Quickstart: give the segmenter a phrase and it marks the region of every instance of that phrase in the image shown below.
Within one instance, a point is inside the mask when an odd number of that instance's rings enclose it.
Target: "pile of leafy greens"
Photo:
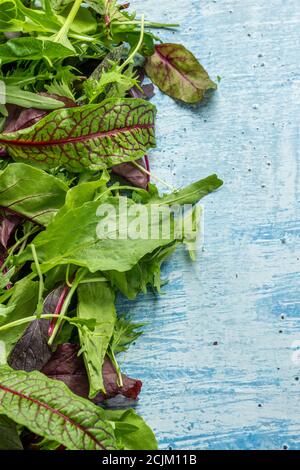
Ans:
[[[129,4],[119,4],[114,0],[0,0],[0,196],[0,449],[83,450],[123,449],[157,449],[157,443],[151,428],[131,409],[109,410],[107,399],[120,395],[132,401],[137,399],[142,385],[141,381],[127,376],[121,372],[117,359],[141,333],[142,325],[115,311],[115,298],[118,292],[131,299],[151,288],[159,292],[162,285],[160,267],[180,243],[189,243],[186,232],[178,238],[174,219],[168,238],[160,233],[160,219],[153,228],[151,219],[147,219],[146,230],[158,229],[159,237],[98,237],[99,210],[107,204],[114,208],[125,202],[137,212],[154,204],[164,207],[197,203],[203,197],[223,184],[214,174],[185,188],[161,195],[149,180],[150,173],[147,153],[155,144],[155,106],[148,101],[154,94],[154,84],[173,98],[189,103],[199,103],[207,90],[217,88],[192,53],[179,44],[163,44],[153,31],[158,28],[172,28],[176,26],[148,22],[128,11]],[[196,222],[194,209],[189,217]]]

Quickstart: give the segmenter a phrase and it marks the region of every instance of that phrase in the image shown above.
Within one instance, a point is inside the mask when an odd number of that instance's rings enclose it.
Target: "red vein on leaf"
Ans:
[[[172,56],[169,60],[169,56],[164,56],[160,51],[160,50],[159,46],[156,46],[155,48],[158,55],[163,63],[168,67],[172,67],[183,79],[189,83],[196,89],[197,89],[196,85],[189,79],[176,67],[172,61]]]
[[[67,295],[70,289],[67,285],[66,285],[62,291],[58,300],[54,313],[55,315],[59,315],[60,314]],[[50,337],[52,334],[56,324],[57,320],[57,318],[53,318],[53,319],[50,324],[48,331],[48,336]]]
[[[81,430],[83,432],[93,441],[97,444],[104,450],[106,449],[101,442],[96,439],[93,435],[82,426],[71,419],[56,409],[51,407],[45,403],[43,403],[39,400],[31,397],[15,390],[11,389],[0,384],[0,389],[4,391],[5,393],[9,393],[13,395],[29,401],[36,404],[38,407],[46,409],[56,415],[62,418],[66,422],[67,422],[76,428]]]
[[[72,137],[61,139],[45,141],[27,141],[19,139],[18,140],[0,139],[0,142],[7,145],[24,146],[34,146],[32,147],[41,146],[47,146],[62,145],[70,143],[84,141],[93,139],[98,138],[103,138],[116,135],[120,133],[132,132],[136,130],[145,129],[153,129],[155,124],[142,124],[128,127],[120,128],[109,131],[103,132],[102,131],[84,136]]]

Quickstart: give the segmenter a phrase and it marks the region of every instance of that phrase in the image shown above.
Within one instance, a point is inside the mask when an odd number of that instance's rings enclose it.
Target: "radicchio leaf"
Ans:
[[[49,378],[37,371],[33,372],[15,371],[3,365],[0,369],[0,414],[4,414],[19,424],[25,426],[31,431],[48,439],[64,445],[70,450],[111,450],[116,448],[116,443],[112,425],[107,421],[103,421],[102,412],[95,404],[74,394],[61,382]]]
[[[208,74],[192,53],[183,46],[179,44],[173,44],[168,43],[156,45],[154,54],[147,59],[145,69],[147,74],[150,78],[163,92],[176,99],[181,100],[187,103],[196,103],[202,100],[206,91],[210,89],[217,89],[216,84],[210,79]]]
[[[87,398],[89,394],[89,383],[83,359],[78,355],[80,348],[77,344],[66,343],[59,346],[49,361],[41,371],[51,378],[61,380],[75,393],[83,397]],[[130,378],[122,373],[123,386],[119,387],[117,374],[110,360],[107,357],[104,362],[102,371],[106,395],[99,394],[92,400],[96,403],[100,403],[106,399],[114,397],[119,394],[131,399],[137,399],[142,387],[142,381]]]
[[[99,104],[55,110],[31,127],[14,132],[0,134],[0,145],[5,145],[9,153],[14,159],[38,163],[46,167],[56,167],[60,165],[72,171],[80,171],[85,168],[96,169],[98,170],[124,162],[135,160],[144,156],[148,148],[155,146],[154,125],[155,107],[146,101],[137,99],[108,99]]]

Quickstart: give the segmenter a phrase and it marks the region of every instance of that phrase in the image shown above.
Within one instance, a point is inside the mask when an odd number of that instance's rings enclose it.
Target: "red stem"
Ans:
[[[66,285],[62,291],[62,292],[60,296],[54,312],[55,315],[59,315],[60,314],[66,298],[70,289],[69,286]],[[48,331],[48,336],[50,337],[52,334],[56,324],[57,320],[57,318],[53,318],[51,321]]]

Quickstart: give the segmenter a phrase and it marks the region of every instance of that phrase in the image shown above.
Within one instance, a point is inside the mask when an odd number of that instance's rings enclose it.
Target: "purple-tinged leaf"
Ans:
[[[8,109],[9,113],[8,117],[5,123],[4,133],[8,133],[15,132],[22,129],[29,127],[35,124],[45,116],[51,112],[51,110],[45,110],[33,108],[24,108],[14,105],[9,105]],[[55,99],[64,103],[66,108],[75,107],[76,105],[73,101],[66,97],[55,95],[53,94],[41,93],[42,96],[46,96]]]
[[[154,85],[152,83],[146,84],[140,86],[140,88],[136,86],[132,87],[129,93],[134,98],[139,98],[147,100],[151,99],[155,94],[154,89]]]
[[[16,344],[9,357],[8,362],[11,367],[16,370],[24,370],[28,372],[35,370],[41,370],[49,360],[52,354],[52,352],[48,344],[48,332],[50,325],[50,320],[38,319],[32,322],[26,329],[22,336]],[[60,300],[61,295],[64,289],[64,286],[59,286],[50,292],[45,299],[43,307],[43,314],[53,314],[55,311]]]
[[[80,171],[85,168],[97,170],[112,166],[123,162],[132,161],[144,156],[148,148],[155,146],[154,124],[155,112],[155,106],[143,100],[133,99],[108,99],[99,104],[79,107],[59,109],[46,116],[33,126],[16,132],[0,134],[0,146],[5,145],[10,155],[17,160],[39,163],[45,167],[53,167],[62,166],[72,171]]]
[[[28,372],[35,370],[41,370],[46,363],[50,359],[52,352],[48,345],[48,335],[49,321],[44,319],[36,319],[28,326],[23,335],[16,344],[8,359],[8,363],[14,370],[24,370]]]
[[[44,374],[51,378],[63,381],[74,393],[86,398],[89,394],[89,384],[84,362],[81,356],[77,356],[80,348],[77,344],[66,343],[59,346],[42,370]],[[123,385],[121,388],[117,382],[117,374],[110,360],[106,357],[103,367],[102,372],[106,391],[106,395],[99,393],[93,401],[98,404],[108,398],[111,398],[119,394],[131,399],[137,399],[142,387],[142,382],[138,380],[132,379],[122,374]]]
[[[11,237],[16,228],[23,220],[23,218],[17,215],[12,214],[8,214],[3,211],[5,213],[1,214],[1,210],[0,212],[0,242],[2,246],[6,249],[8,248],[8,244]]]
[[[150,78],[163,92],[176,99],[181,100],[187,103],[196,103],[202,100],[206,91],[210,89],[217,89],[216,84],[210,79],[208,74],[192,53],[183,46],[179,44],[173,44],[168,43],[156,45],[154,54],[147,59],[145,69],[147,74]]]
[[[112,167],[112,171],[116,174],[124,178],[128,181],[134,186],[142,188],[147,189],[149,181],[149,176],[142,171],[130,162],[126,162],[128,163],[123,163],[119,165]],[[145,167],[144,161],[145,160],[141,159],[136,162],[141,166]]]

